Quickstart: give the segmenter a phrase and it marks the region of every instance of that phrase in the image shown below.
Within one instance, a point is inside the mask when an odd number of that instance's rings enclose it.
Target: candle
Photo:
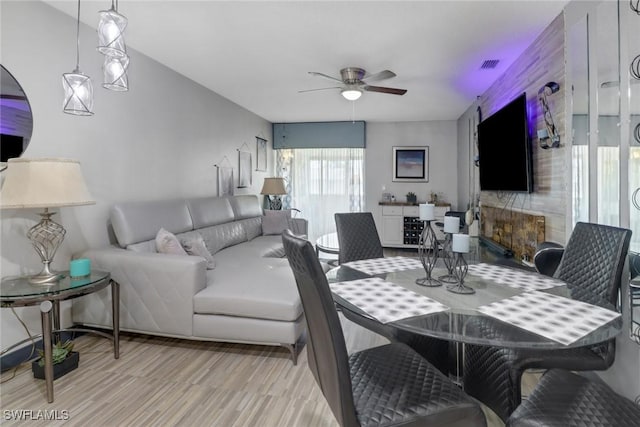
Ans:
[[[69,273],[71,277],[81,277],[86,276],[90,274],[90,260],[85,258],[80,259],[70,260],[70,273]]]
[[[420,204],[419,207],[419,219],[425,221],[430,221],[435,219],[435,213],[434,209],[435,205],[433,204]]]
[[[444,232],[449,233],[459,233],[460,218],[456,216],[445,216],[444,219]]]
[[[452,248],[453,252],[462,253],[469,253],[470,242],[469,235],[463,234],[453,234]]]

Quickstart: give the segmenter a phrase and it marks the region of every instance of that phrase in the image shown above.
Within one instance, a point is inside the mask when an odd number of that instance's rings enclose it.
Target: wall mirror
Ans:
[[[14,77],[4,66],[0,65],[0,163],[0,167],[4,169],[6,161],[10,158],[19,157],[27,147],[31,139],[33,127],[33,120],[32,111],[29,102],[25,93],[21,86]]]

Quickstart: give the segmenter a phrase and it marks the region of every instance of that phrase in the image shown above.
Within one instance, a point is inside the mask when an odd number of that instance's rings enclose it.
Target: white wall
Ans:
[[[373,212],[379,231],[381,227],[380,219],[381,210],[377,203],[381,200],[382,187],[385,186],[387,192],[394,194],[397,201],[405,201],[405,196],[410,190],[417,194],[418,200],[423,202],[429,199],[432,191],[438,193],[439,198],[452,204],[452,209],[457,209],[458,191],[457,154],[457,121],[426,121],[422,122],[368,122],[366,129],[365,170],[365,211]],[[392,146],[429,146],[429,183],[414,182],[392,182]]]
[[[129,71],[130,91],[124,93],[110,92],[101,87],[102,56],[96,51],[97,35],[94,29],[81,25],[81,70],[92,78],[95,92],[95,115],[91,117],[70,116],[62,112],[62,73],[71,72],[75,65],[75,20],[40,2],[3,2],[1,6],[1,63],[16,77],[28,96],[34,115],[34,132],[24,157],[67,157],[79,160],[89,189],[97,203],[92,206],[61,209],[57,219],[67,230],[67,236],[55,259],[54,268],[66,270],[71,254],[89,247],[108,245],[107,220],[109,207],[116,201],[216,195],[216,165],[226,156],[237,171],[238,158],[237,149],[246,143],[255,163],[255,136],[260,135],[271,141],[271,126],[269,122],[182,76],[130,48],[131,66]],[[25,236],[26,230],[38,221],[36,211],[1,211],[1,276],[34,272],[40,268],[40,262]],[[9,309],[1,309],[1,345],[2,349],[26,336]],[[273,153],[268,149],[268,172],[253,172],[253,186],[236,192],[247,194],[259,194],[263,179],[273,172]],[[35,307],[18,310],[32,332],[40,332],[39,315]],[[68,303],[63,315],[68,319]]]

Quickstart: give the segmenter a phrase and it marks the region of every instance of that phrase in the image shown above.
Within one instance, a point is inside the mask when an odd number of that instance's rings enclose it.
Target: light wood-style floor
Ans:
[[[85,335],[77,339],[75,347],[80,353],[80,367],[54,382],[55,402],[46,404],[44,381],[34,379],[28,364],[20,366],[12,379],[13,371],[3,372],[0,393],[1,425],[134,426],[170,426],[271,427],[291,427],[338,426],[308,368],[305,347],[301,352],[297,366],[292,366],[287,349],[275,347],[191,341],[126,334],[121,338],[121,357],[117,361],[113,357],[111,342],[103,338]],[[349,352],[386,343],[385,339],[366,330],[345,319],[341,319]],[[7,419],[5,410],[29,410],[67,410],[69,416],[67,421],[15,421]],[[501,421],[487,408],[488,425],[494,427],[504,426]],[[526,387],[534,386],[536,379],[528,375],[524,382]]]

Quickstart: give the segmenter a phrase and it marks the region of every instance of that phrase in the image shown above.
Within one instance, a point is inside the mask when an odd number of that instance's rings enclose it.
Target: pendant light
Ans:
[[[128,77],[126,73],[129,65],[129,56],[119,57],[106,55],[103,67],[104,81],[102,86],[107,89],[115,91],[128,91]]]
[[[80,0],[78,0],[77,35],[76,41],[77,55],[76,66],[72,73],[64,73],[62,77],[63,87],[65,95],[64,97],[63,108],[64,113],[85,116],[93,115],[93,89],[90,77],[81,72],[79,66],[79,52],[80,4]]]
[[[127,18],[117,12],[117,7],[114,0],[112,0],[112,7],[108,10],[99,11],[100,19],[98,27],[99,44],[97,49],[101,53],[108,56],[112,56],[122,58],[127,56],[125,42],[123,34],[128,22]]]

